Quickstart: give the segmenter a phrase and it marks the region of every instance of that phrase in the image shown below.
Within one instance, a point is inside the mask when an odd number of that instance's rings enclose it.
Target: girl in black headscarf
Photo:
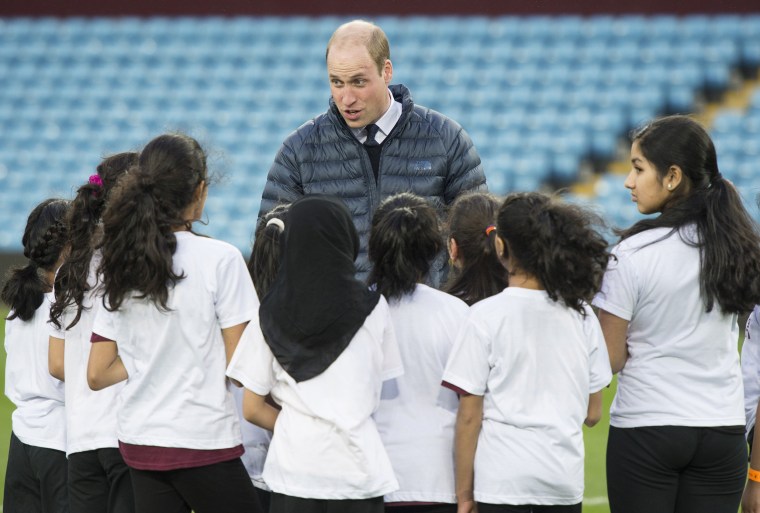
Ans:
[[[271,512],[350,511],[360,513],[383,512],[383,495],[396,489],[398,485],[371,415],[378,406],[383,381],[398,377],[403,371],[386,301],[379,293],[371,291],[355,278],[354,260],[358,254],[359,240],[348,210],[338,199],[310,195],[291,204],[282,238],[284,258],[275,282],[262,300],[258,322],[252,321],[244,333],[228,369],[228,375],[245,385],[244,413],[248,421],[275,432],[262,475],[272,490]],[[264,401],[268,393],[283,408],[280,412]]]

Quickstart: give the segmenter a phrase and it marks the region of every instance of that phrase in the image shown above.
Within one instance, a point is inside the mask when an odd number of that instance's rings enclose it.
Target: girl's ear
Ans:
[[[207,184],[205,180],[202,180],[198,185],[195,190],[193,194],[193,202],[197,202],[201,200],[207,192]]]
[[[510,267],[508,246],[504,239],[497,234],[494,240],[495,250],[496,248],[496,254],[500,262],[509,273],[513,272]]]
[[[495,242],[494,242],[496,250],[497,255],[500,259],[504,259],[505,257],[505,250],[506,246],[504,240],[497,234],[495,238]]]
[[[675,191],[679,186],[683,180],[683,172],[679,165],[672,165],[668,170],[664,180],[665,187],[670,191]]]
[[[453,238],[449,238],[448,243],[448,251],[450,258],[452,262],[456,262],[458,258],[458,246],[456,240]]]

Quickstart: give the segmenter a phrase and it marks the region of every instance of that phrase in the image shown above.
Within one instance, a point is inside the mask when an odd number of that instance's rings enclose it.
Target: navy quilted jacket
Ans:
[[[351,132],[331,99],[329,111],[303,124],[284,141],[269,172],[261,203],[260,217],[280,203],[291,202],[305,194],[323,194],[337,196],[344,201],[351,213],[361,241],[361,249],[356,263],[358,279],[366,279],[370,267],[367,257],[367,245],[372,215],[383,199],[398,192],[412,192],[431,201],[442,215],[460,193],[476,190],[486,190],[486,181],[479,156],[469,136],[458,123],[431,109],[414,105],[409,90],[403,85],[390,86],[394,98],[402,104],[402,115],[384,143],[380,159],[380,170],[376,183],[368,154]],[[447,259],[442,253],[433,265],[428,282],[438,287],[445,270]]]

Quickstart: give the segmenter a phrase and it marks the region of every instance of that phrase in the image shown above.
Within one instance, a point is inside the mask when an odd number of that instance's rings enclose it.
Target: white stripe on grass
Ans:
[[[604,496],[598,496],[596,497],[585,497],[583,500],[583,505],[594,506],[604,505],[608,504],[608,499]]]

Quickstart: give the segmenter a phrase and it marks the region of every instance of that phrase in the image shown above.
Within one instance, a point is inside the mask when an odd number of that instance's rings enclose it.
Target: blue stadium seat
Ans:
[[[0,200],[23,198],[25,212],[46,193],[69,193],[106,153],[137,148],[162,130],[187,130],[225,157],[220,164],[232,178],[231,186],[218,188],[221,200],[209,200],[210,232],[247,249],[266,173],[282,139],[304,120],[325,110],[329,93],[323,57],[325,43],[336,26],[348,19],[334,16],[301,17],[3,18],[0,24]],[[511,16],[377,17],[391,38],[396,81],[410,85],[416,101],[454,117],[470,132],[482,154],[493,191],[536,189],[546,180],[566,181],[576,177],[581,161],[593,154],[603,159],[615,155],[619,138],[635,125],[664,111],[690,112],[702,86],[725,87],[735,66],[760,65],[760,16],[603,16]],[[737,145],[731,140],[760,140],[760,96],[757,92],[749,112],[732,132],[723,136],[723,121],[716,121],[715,135],[721,159],[737,169],[737,179],[746,180],[746,159],[757,159],[758,144]],[[11,237],[1,228],[0,249],[18,249],[17,232]],[[41,186],[33,198],[18,192],[29,188],[27,176]]]

